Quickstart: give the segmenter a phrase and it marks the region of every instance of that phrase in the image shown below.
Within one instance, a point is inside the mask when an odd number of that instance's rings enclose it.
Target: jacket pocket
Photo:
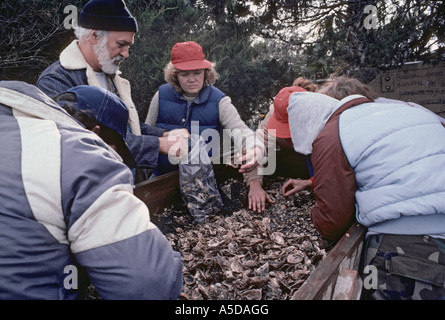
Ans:
[[[424,282],[431,284],[436,286],[443,287],[445,282],[445,266],[430,260],[415,257],[406,255],[400,255],[391,257],[389,264],[389,272],[392,274],[401,276]]]

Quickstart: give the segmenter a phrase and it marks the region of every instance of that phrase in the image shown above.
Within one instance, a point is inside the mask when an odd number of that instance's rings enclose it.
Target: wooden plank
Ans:
[[[134,194],[147,205],[151,214],[156,214],[171,204],[181,201],[181,198],[179,188],[179,176],[178,171],[175,171],[140,183],[135,186]]]
[[[360,297],[362,286],[362,282],[358,272],[354,270],[343,268],[339,272],[332,297],[332,300],[358,300]]]
[[[353,270],[358,270],[360,259],[366,228],[355,222],[350,228],[346,234],[340,239],[336,245],[320,263],[316,269],[300,288],[291,298],[298,300],[317,300],[332,299],[332,295],[341,269],[345,268]]]
[[[135,186],[134,194],[148,206],[151,214],[156,214],[165,208],[173,204],[178,203],[182,200],[179,188],[179,171],[175,171],[163,175],[140,183]],[[218,182],[222,182],[230,178],[242,179],[242,174],[238,173],[238,169],[221,164],[213,164],[214,168],[215,176]]]

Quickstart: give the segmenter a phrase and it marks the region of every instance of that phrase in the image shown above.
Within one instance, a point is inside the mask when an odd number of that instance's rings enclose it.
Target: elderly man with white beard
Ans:
[[[134,36],[138,29],[136,21],[127,8],[123,0],[91,0],[84,7],[79,17],[79,27],[75,29],[76,40],[63,50],[58,61],[47,68],[40,76],[37,82],[37,87],[52,98],[73,87],[80,85],[91,85],[101,87],[110,91],[119,96],[129,109],[129,122],[126,142],[136,162],[138,168],[152,169],[156,167],[159,154],[167,154],[171,147],[178,148],[178,141],[184,141],[179,137],[189,137],[187,130],[177,130],[169,132],[159,128],[153,127],[139,121],[139,117],[131,96],[131,87],[129,81],[120,77],[119,64],[129,57],[129,48],[134,42]],[[137,180],[142,180],[147,176],[139,176]],[[175,137],[167,137],[172,134]]]

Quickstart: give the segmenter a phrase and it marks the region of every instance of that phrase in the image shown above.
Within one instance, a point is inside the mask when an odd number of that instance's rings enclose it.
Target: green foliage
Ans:
[[[382,70],[403,64],[409,61],[425,61],[445,59],[443,35],[445,31],[443,27],[445,17],[441,13],[445,10],[443,1],[393,1],[353,1],[343,4],[343,10],[339,11],[335,10],[318,21],[316,25],[319,31],[315,41],[305,48],[304,63],[305,67],[304,74],[307,76],[311,74],[323,79],[333,72],[340,73],[352,73],[364,82],[369,82]],[[365,11],[366,5],[373,5],[376,9],[377,24],[372,28],[365,28],[365,23],[370,13]],[[437,46],[435,50],[433,44]]]
[[[253,29],[249,22],[239,23],[229,16],[218,20],[218,24],[214,23],[214,11],[204,7],[196,8],[191,3],[180,0],[151,1],[147,6],[140,6],[137,1],[127,5],[138,21],[139,29],[135,43],[131,49],[131,58],[121,67],[125,75],[131,82],[134,99],[139,111],[141,119],[145,119],[151,99],[161,84],[165,83],[163,70],[170,60],[171,49],[176,42],[195,41],[202,46],[207,59],[216,64],[216,69],[220,76],[215,86],[227,94],[238,109],[242,118],[246,121],[260,112],[264,112],[274,95],[279,91],[283,76],[283,70],[290,69],[272,58],[264,59],[252,44],[251,38]]]
[[[214,62],[220,77],[215,85],[229,96],[243,118],[251,124],[257,121],[260,113],[265,113],[274,96],[282,87],[291,85],[294,79],[300,76],[321,81],[333,72],[348,73],[352,71],[364,82],[373,79],[379,70],[414,60],[445,60],[445,1],[355,0],[188,0],[126,0],[127,6],[138,21],[139,29],[130,52],[130,58],[122,66],[123,75],[132,82],[132,95],[140,113],[141,119],[145,119],[151,99],[160,85],[164,83],[164,68],[170,60],[171,49],[176,42],[193,40],[201,45],[208,60]],[[73,31],[64,29],[62,24],[67,15],[62,11],[66,5],[73,4],[80,10],[88,0],[5,0],[0,3],[0,79],[24,80],[33,83],[46,67],[57,60],[61,51],[74,39]],[[369,14],[364,9],[369,4],[377,8],[378,23],[376,28],[365,28],[364,23]]]
[[[32,83],[36,81],[39,73],[50,64],[58,59],[61,50],[71,41],[73,31],[64,29],[63,23],[64,17],[63,8],[68,4],[73,4],[81,8],[83,4],[78,0],[71,1],[41,0],[9,0],[0,2],[0,78],[4,79],[23,80]]]

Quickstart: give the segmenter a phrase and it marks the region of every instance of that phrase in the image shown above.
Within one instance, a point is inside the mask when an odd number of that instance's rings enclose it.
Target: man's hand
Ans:
[[[160,145],[160,154],[169,155],[169,160],[173,163],[177,163],[185,158],[188,154],[188,139],[190,135],[186,129],[175,129],[175,130],[164,132],[163,137],[159,137]]]
[[[167,137],[172,135],[175,136],[180,135],[178,136],[183,136],[185,138],[189,138],[190,136],[190,134],[187,129],[183,128],[179,129],[175,129],[171,131],[166,131],[163,133],[163,137]]]

